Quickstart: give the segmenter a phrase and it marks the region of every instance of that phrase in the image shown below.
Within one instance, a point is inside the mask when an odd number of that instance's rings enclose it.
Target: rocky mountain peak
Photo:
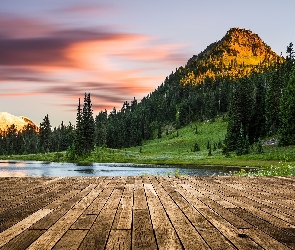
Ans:
[[[270,66],[280,61],[284,60],[284,58],[279,56],[256,34],[249,30],[238,28],[232,28],[227,31],[224,37],[220,40],[211,44],[203,51],[197,55],[195,55],[190,59],[185,67],[186,76],[181,80],[182,84],[197,84],[202,82],[207,77],[214,79],[219,76],[227,76],[231,78],[235,78],[242,77],[249,74],[254,71],[261,71]]]
[[[4,131],[13,124],[16,126],[17,130],[22,130],[26,125],[30,124],[36,130],[40,129],[39,128],[35,123],[28,118],[23,116],[15,116],[7,112],[0,112],[0,130]]]

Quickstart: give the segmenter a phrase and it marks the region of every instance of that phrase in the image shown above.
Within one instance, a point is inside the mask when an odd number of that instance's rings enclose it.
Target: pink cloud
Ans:
[[[121,108],[122,103],[135,97],[139,100],[144,95],[152,91],[164,80],[165,76],[161,75],[158,71],[165,68],[169,68],[173,65],[179,66],[185,62],[186,55],[182,52],[183,44],[166,44],[146,35],[115,31],[109,27],[83,28],[83,29],[59,27],[43,20],[15,16],[11,18],[0,15],[0,84],[13,83],[20,87],[17,91],[8,89],[1,92],[1,96],[9,96],[13,97],[25,95],[53,95],[74,103],[86,92],[91,92],[93,99],[94,107],[103,109],[117,107]],[[81,5],[60,10],[66,12],[87,12],[90,7]],[[30,88],[21,87],[21,82],[31,83]],[[99,6],[98,10],[105,7]],[[19,27],[24,28],[21,32]]]

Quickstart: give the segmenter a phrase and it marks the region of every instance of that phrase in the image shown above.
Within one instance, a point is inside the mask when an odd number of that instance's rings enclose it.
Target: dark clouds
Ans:
[[[34,65],[38,66],[43,65],[58,67],[79,67],[67,55],[67,49],[73,45],[78,43],[90,41],[108,41],[126,39],[131,39],[135,35],[109,31],[106,27],[99,27],[94,30],[80,29],[63,29],[53,26],[49,29],[49,25],[38,26],[39,20],[28,19],[26,22],[24,18],[16,18],[14,19],[2,17],[0,20],[0,65],[30,66]],[[20,27],[22,27],[22,32],[28,36],[23,35],[19,37]],[[33,35],[29,36],[30,32]],[[35,30],[33,33],[31,29]],[[25,32],[26,29],[29,32]]]
[[[121,104],[125,101],[127,96],[138,93],[147,92],[149,88],[145,87],[141,87],[135,88],[131,86],[125,85],[127,86],[121,86],[118,84],[110,84],[95,82],[79,82],[75,83],[69,83],[66,85],[59,85],[51,86],[41,89],[47,93],[58,94],[62,94],[71,96],[75,96],[77,98],[86,92],[90,92],[92,99],[98,100],[98,102],[117,103]]]

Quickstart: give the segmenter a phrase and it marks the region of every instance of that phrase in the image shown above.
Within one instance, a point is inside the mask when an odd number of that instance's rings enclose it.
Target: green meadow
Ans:
[[[256,145],[251,146],[249,154],[238,156],[233,152],[226,156],[222,152],[223,141],[226,133],[227,123],[221,117],[214,121],[207,121],[199,123],[192,123],[178,130],[172,129],[168,125],[161,138],[146,141],[140,146],[124,149],[96,148],[90,155],[77,159],[77,164],[89,164],[93,162],[143,163],[148,164],[179,165],[179,167],[189,165],[221,165],[226,166],[257,167],[261,169],[260,172],[251,173],[247,173],[242,170],[239,175],[294,175],[295,171],[293,166],[295,166],[295,146],[281,147],[274,145],[262,145],[263,153],[258,153]],[[2,156],[1,159],[28,160],[57,161],[68,161],[68,152],[22,155]]]

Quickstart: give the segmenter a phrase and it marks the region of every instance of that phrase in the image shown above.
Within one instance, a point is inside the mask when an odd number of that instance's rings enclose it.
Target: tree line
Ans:
[[[52,129],[50,123],[48,115],[45,116],[38,132],[29,125],[19,132],[13,124],[5,131],[1,131],[0,144],[0,154],[28,154],[33,153],[56,152],[68,150],[70,158],[87,154],[92,151],[95,147],[124,148],[141,145],[143,141],[160,137],[171,132],[166,125],[171,125],[176,130],[183,126],[195,121],[213,120],[221,116],[228,120],[228,127],[224,145],[224,152],[235,151],[239,154],[247,153],[250,145],[258,142],[266,136],[279,135],[280,145],[290,145],[295,144],[295,78],[294,55],[293,45],[291,42],[287,48],[288,54],[285,61],[278,61],[270,66],[258,65],[252,74],[239,78],[220,75],[216,77],[206,77],[202,83],[196,84],[192,81],[183,82],[183,79],[196,69],[191,66],[180,67],[170,74],[160,86],[138,102],[135,97],[131,102],[124,102],[121,109],[114,108],[111,112],[101,111],[94,117],[91,102],[90,93],[85,93],[83,107],[78,102],[76,122],[75,126],[70,123],[66,126],[62,121],[61,125]]]

